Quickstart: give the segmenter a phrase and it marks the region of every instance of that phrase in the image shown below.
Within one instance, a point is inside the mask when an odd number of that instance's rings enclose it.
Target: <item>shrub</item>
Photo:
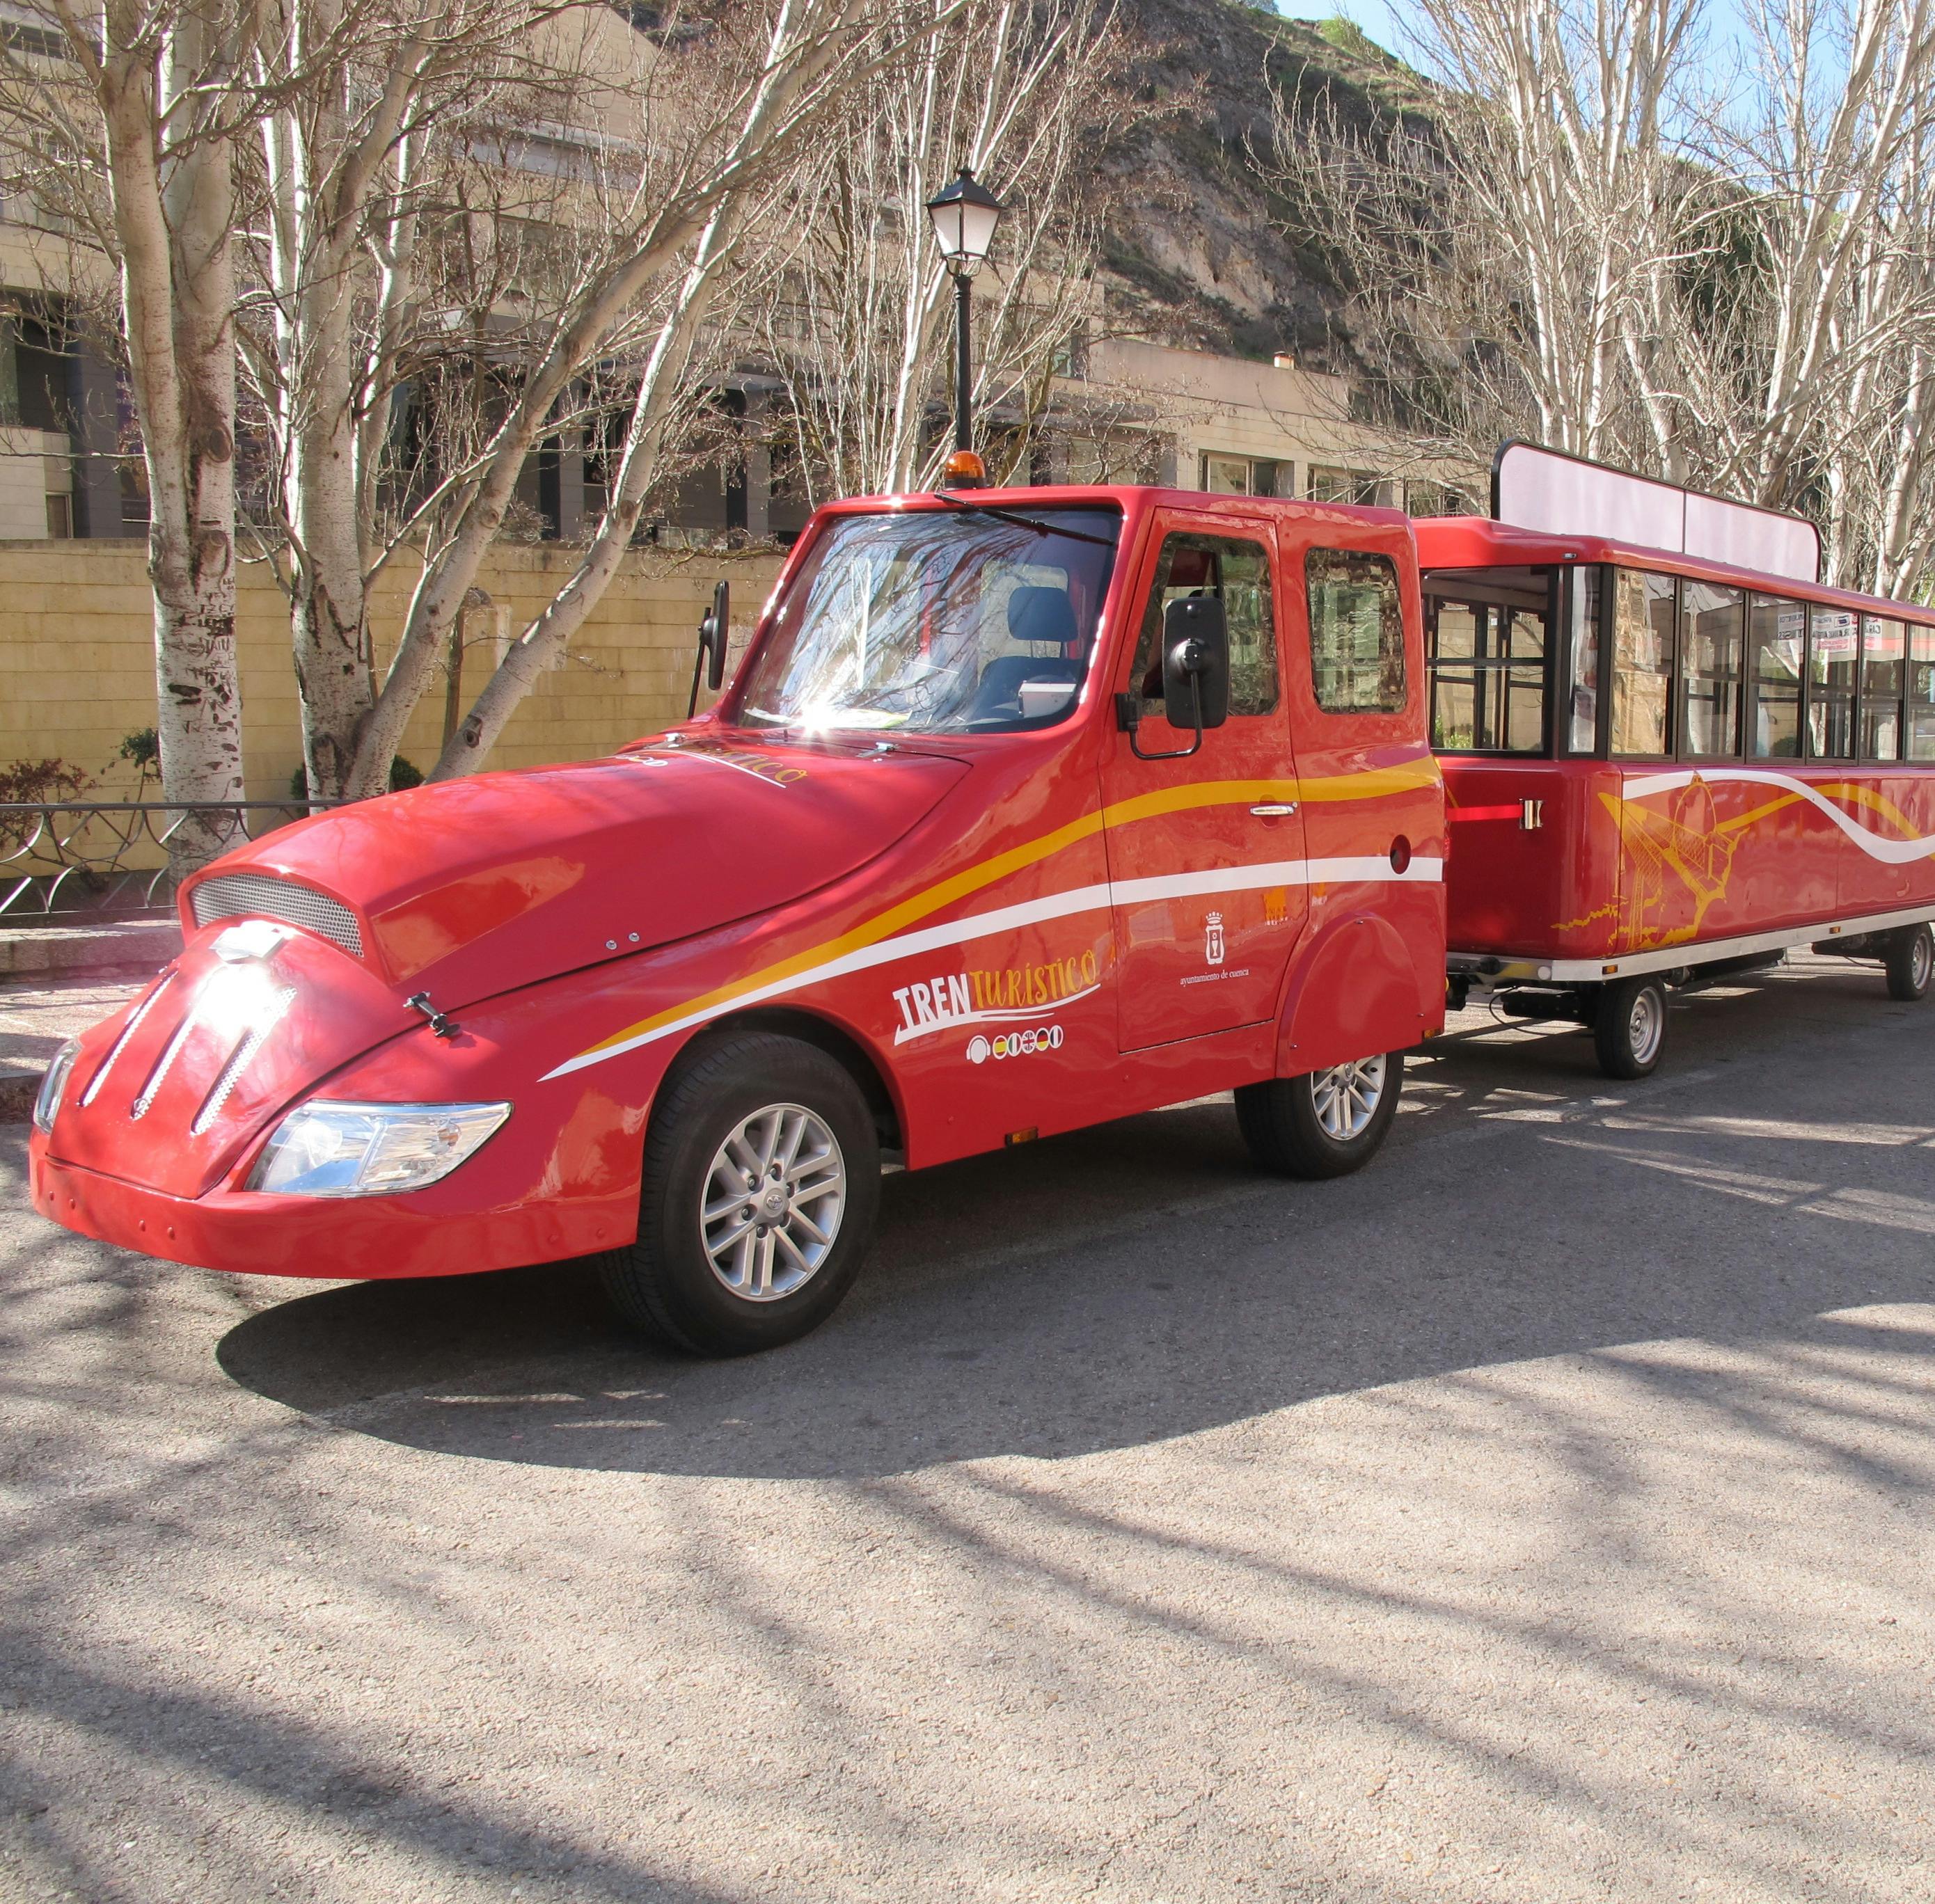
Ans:
[[[91,775],[62,759],[51,758],[0,765],[0,803],[57,801],[77,799],[96,784]],[[0,851],[12,852],[22,846],[38,823],[34,816],[0,816]]]

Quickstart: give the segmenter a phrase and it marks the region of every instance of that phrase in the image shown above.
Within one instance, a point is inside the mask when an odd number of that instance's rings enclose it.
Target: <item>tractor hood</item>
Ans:
[[[968,771],[960,762],[904,751],[782,745],[741,747],[683,737],[593,762],[502,773],[422,787],[308,819],[222,857],[184,888],[182,903],[188,935],[219,921],[266,916],[332,939],[398,994],[424,991],[445,1012],[559,974],[705,932],[780,906],[853,872],[909,831]]]
[[[61,1160],[180,1197],[198,1197],[236,1167],[267,1119],[346,1064],[422,1021],[406,1001],[419,992],[445,1013],[544,979],[636,953],[780,907],[853,871],[907,832],[967,770],[958,762],[902,752],[792,747],[739,749],[683,739],[584,765],[500,774],[414,790],[306,819],[219,859],[183,886],[186,950],[142,996],[84,1036],[49,1145]]]

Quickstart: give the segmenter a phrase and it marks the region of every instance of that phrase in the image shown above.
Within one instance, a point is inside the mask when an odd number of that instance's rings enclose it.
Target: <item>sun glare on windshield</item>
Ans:
[[[836,517],[817,540],[775,612],[774,629],[739,693],[738,718],[750,724],[791,726],[808,733],[848,731],[974,734],[1036,728],[1064,719],[1076,704],[1093,650],[1100,607],[1112,567],[1120,516],[1108,509],[1027,511],[998,517],[970,506],[958,511],[910,511]]]

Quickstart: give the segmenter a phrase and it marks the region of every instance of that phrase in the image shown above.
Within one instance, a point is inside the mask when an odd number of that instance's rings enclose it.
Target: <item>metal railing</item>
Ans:
[[[307,814],[342,801],[288,800],[178,803],[167,801],[0,802],[0,917],[11,925],[83,915],[103,919],[166,914],[173,908],[174,878],[171,861],[179,852],[191,853],[196,864]]]

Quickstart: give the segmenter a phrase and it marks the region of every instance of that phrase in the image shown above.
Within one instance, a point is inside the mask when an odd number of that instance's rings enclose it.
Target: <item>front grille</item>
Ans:
[[[355,913],[338,901],[303,885],[264,875],[236,874],[210,878],[194,888],[190,902],[198,927],[227,918],[261,917],[282,922],[327,937],[359,958],[364,950],[360,924]]]

